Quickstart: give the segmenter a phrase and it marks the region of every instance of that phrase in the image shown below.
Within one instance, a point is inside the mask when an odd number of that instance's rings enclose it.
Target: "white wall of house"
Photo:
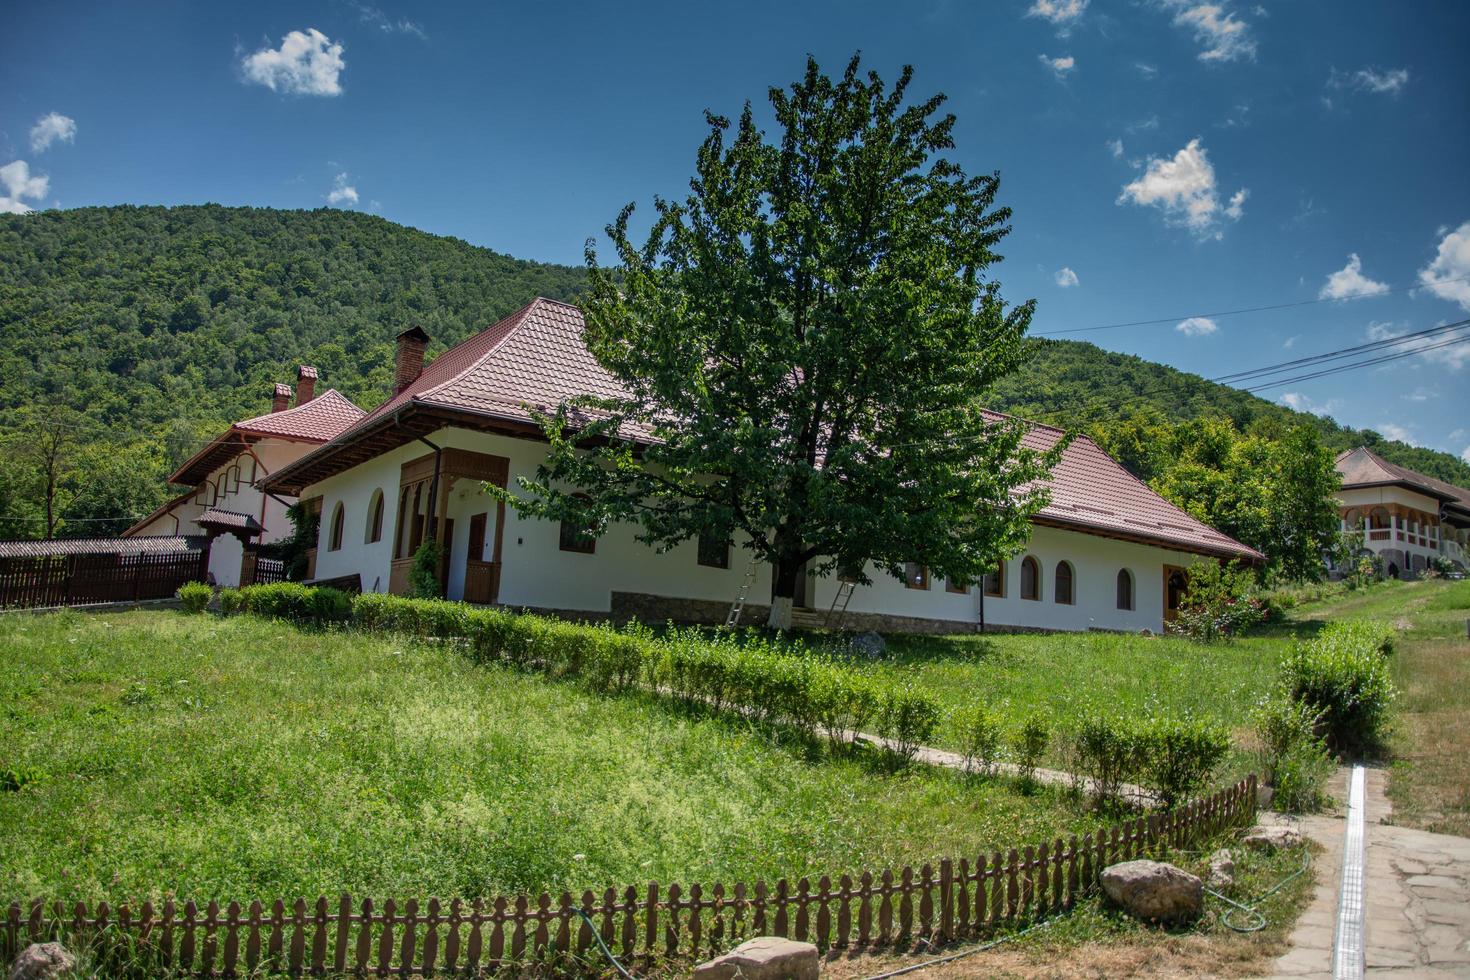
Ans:
[[[1391,515],[1389,528],[1378,531],[1364,529],[1364,547],[1392,562],[1402,571],[1421,568],[1431,558],[1441,553],[1441,526],[1426,521]],[[1396,504],[1430,516],[1440,514],[1440,500],[1402,487],[1385,486],[1342,489],[1337,493],[1341,508],[1357,508],[1366,524],[1368,512],[1376,507]],[[1353,530],[1344,519],[1341,530],[1348,532]]]
[[[1199,558],[1189,553],[1047,527],[1036,527],[1026,550],[1007,562],[1005,598],[985,597],[986,624],[1064,630],[1161,630],[1163,621],[1165,566],[1187,567]],[[737,595],[749,562],[748,550],[732,547],[728,570],[699,565],[695,541],[687,541],[660,555],[636,541],[632,525],[616,525],[598,540],[592,555],[559,550],[559,524],[522,516],[507,507],[503,537],[500,601],[504,605],[598,612],[610,611],[612,591],[729,602]],[[321,532],[316,569],[319,578],[359,574],[365,591],[386,592],[396,528],[400,466],[433,450],[416,441],[305,489],[304,497],[323,496]],[[912,589],[887,574],[869,570],[874,584],[857,589],[848,607],[852,611],[973,623],[981,617],[978,585],[961,593],[949,592],[943,580],[932,581],[928,589]],[[447,513],[454,521],[448,597],[461,598],[470,519],[475,513],[488,513],[485,559],[493,557],[496,503],[472,481],[459,480],[451,492]],[[450,428],[429,436],[436,445],[507,457],[512,490],[518,476],[532,476],[544,455],[543,443]],[[1029,553],[1041,564],[1041,599],[1021,599],[1021,560]],[[1073,566],[1075,599],[1070,605],[1054,601],[1057,564],[1065,560]],[[384,529],[379,542],[366,542],[370,503],[376,490],[385,496]],[[809,606],[826,611],[839,585],[834,578],[812,579]],[[1117,574],[1126,567],[1133,575],[1133,609],[1117,608]],[[771,595],[769,568],[761,565],[748,599],[763,605]],[[328,547],[332,513],[339,502],[344,508],[343,546],[335,552]]]

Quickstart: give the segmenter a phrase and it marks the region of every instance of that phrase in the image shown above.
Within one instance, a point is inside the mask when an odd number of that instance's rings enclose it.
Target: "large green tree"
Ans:
[[[990,385],[1018,365],[1033,303],[1007,308],[990,273],[1011,212],[995,205],[999,175],[970,176],[942,154],[952,147],[953,116],[939,114],[944,96],[909,103],[910,68],[890,87],[854,57],[835,81],[810,60],[802,80],[769,93],[778,135],[768,141],[748,103],[737,123],[711,113],[688,196],[681,202],[657,200],[654,226],[641,246],[630,238],[631,204],[608,229],[620,263],[602,269],[590,242],[591,292],[585,304],[588,348],[628,391],[626,399],[581,399],[542,419],[551,446],[546,463],[508,499],[540,517],[581,521],[599,532],[614,521],[637,521],[641,540],[660,548],[703,534],[728,539],[741,532],[755,558],[773,566],[772,626],[786,626],[803,570],[860,572],[866,562],[897,576],[911,560],[958,581],[972,581],[1025,540],[1054,456],[1024,449],[1022,425],[980,411]],[[652,436],[651,444],[626,438],[636,431]]]

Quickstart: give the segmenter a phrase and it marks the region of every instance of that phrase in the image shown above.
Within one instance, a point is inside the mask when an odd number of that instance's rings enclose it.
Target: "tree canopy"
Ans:
[[[636,519],[641,540],[660,547],[701,535],[727,540],[740,531],[755,557],[773,565],[772,626],[786,626],[801,574],[837,568],[862,580],[865,562],[898,576],[910,561],[958,581],[972,582],[1029,535],[1028,517],[1046,502],[1037,482],[1061,451],[1041,455],[1021,446],[1023,426],[981,411],[989,386],[1018,365],[1033,303],[1007,307],[990,272],[1011,217],[996,203],[999,175],[970,176],[946,157],[955,117],[939,114],[944,96],[909,103],[910,68],[890,87],[854,57],[835,81],[809,59],[803,79],[769,94],[778,134],[768,141],[748,103],[737,122],[711,114],[687,198],[656,201],[654,226],[641,246],[629,238],[630,204],[608,229],[620,264],[602,269],[590,242],[591,289],[585,303],[589,349],[631,394],[624,399],[586,399],[542,420],[552,447],[546,463],[508,499],[526,511],[604,528],[612,521]],[[651,432],[653,443],[640,446],[624,437],[637,430]]]

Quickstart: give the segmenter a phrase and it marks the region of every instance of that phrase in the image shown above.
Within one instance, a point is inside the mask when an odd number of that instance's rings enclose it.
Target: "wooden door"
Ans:
[[[1177,618],[1182,599],[1183,592],[1187,586],[1187,571],[1180,566],[1164,565],[1163,570],[1163,580],[1164,618],[1165,622],[1172,622]]]
[[[488,513],[481,513],[472,516],[470,520],[464,589],[463,597],[465,602],[492,604],[498,599],[499,564],[494,560],[485,560]],[[497,527],[497,545],[499,535]]]

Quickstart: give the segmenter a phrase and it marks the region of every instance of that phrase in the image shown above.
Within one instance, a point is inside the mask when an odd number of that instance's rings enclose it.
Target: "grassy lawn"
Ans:
[[[1366,593],[1303,610],[1307,616],[1329,615],[1386,618],[1403,629],[1394,660],[1394,679],[1401,692],[1391,740],[1392,756],[1389,789],[1396,824],[1442,833],[1470,836],[1470,642],[1466,638],[1466,620],[1470,618],[1470,580],[1389,584]]]
[[[452,649],[347,633],[311,633],[253,618],[134,613],[0,616],[0,648],[7,652],[0,684],[0,765],[37,779],[0,796],[0,890],[6,900],[41,894],[63,899],[240,898],[333,894],[462,896],[659,881],[735,881],[894,866],[1085,831],[1101,818],[1047,790],[1025,797],[1004,781],[981,783],[920,767],[901,775],[884,774],[862,760],[835,759],[737,721],[692,716],[665,702],[637,696],[608,698],[506,669],[474,665]]]
[[[1092,704],[1130,713],[1155,708],[1216,718],[1231,728],[1239,742],[1249,731],[1251,710],[1275,681],[1276,667],[1298,627],[1289,625],[1224,644],[1203,645],[1172,637],[1150,637],[1102,633],[1060,634],[1002,634],[934,637],[909,636],[891,637],[892,660],[872,666],[874,671],[904,674],[936,695],[948,709],[985,699],[1014,725],[1037,713],[1057,726]],[[1251,761],[1239,752],[1227,767],[1231,780],[1249,771]],[[945,747],[956,747],[955,733],[942,725],[938,738]]]

